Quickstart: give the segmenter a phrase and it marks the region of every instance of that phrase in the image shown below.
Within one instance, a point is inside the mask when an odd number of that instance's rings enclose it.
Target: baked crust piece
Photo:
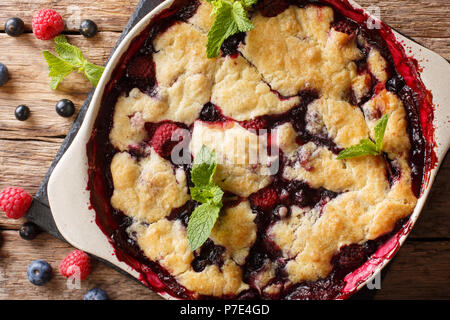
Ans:
[[[204,296],[233,297],[252,290],[265,297],[278,297],[295,284],[327,278],[333,270],[333,259],[343,247],[353,244],[363,244],[391,232],[397,222],[412,212],[418,200],[412,190],[409,157],[412,146],[408,133],[408,119],[402,100],[384,87],[390,78],[389,63],[376,46],[362,52],[362,47],[368,45],[365,39],[335,27],[333,8],[323,5],[290,6],[275,17],[267,17],[257,10],[250,16],[255,28],[246,33],[235,54],[206,59],[206,35],[213,22],[210,4],[202,0],[194,15],[185,21],[177,21],[154,38],[151,58],[155,71],[155,84],[151,95],[135,88],[121,94],[115,105],[109,140],[116,152],[110,164],[113,192],[110,203],[114,209],[131,218],[127,233],[138,245],[147,259],[157,263],[195,298]],[[181,166],[156,152],[152,146],[154,128],[163,123],[174,123],[189,130],[188,152],[194,157],[204,144],[215,151],[219,163],[213,180],[234,200],[226,203],[206,245],[191,253],[186,236],[186,216],[178,213],[192,201],[189,192],[189,166]],[[374,136],[374,125],[385,113],[390,116],[384,140],[384,156],[366,156],[344,160],[336,160],[338,151]],[[280,214],[279,207],[264,211],[255,204],[253,196],[269,188],[275,189],[284,214]],[[255,119],[265,124],[260,129],[268,129],[275,134],[268,141],[268,135],[251,129],[247,124]],[[280,155],[259,155],[271,146],[279,147]],[[203,112],[208,103],[216,118],[206,119]],[[274,172],[271,166],[278,161],[280,170]],[[316,194],[305,200],[303,193]]]

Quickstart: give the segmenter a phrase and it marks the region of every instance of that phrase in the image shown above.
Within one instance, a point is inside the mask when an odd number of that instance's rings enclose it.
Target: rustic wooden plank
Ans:
[[[450,12],[450,8],[448,4],[448,0],[435,0],[431,1],[423,0],[406,0],[402,1],[382,0],[354,0],[366,9],[376,7],[380,7],[380,18],[392,27],[411,37],[419,37],[450,38],[450,19],[448,19]],[[448,41],[447,46],[450,44]]]
[[[67,0],[50,1],[46,0],[2,0],[0,3],[0,30],[4,30],[4,21],[11,17],[19,17],[25,22],[26,30],[31,30],[31,23],[34,13],[43,8],[50,8],[58,11],[66,22],[66,30],[71,31],[78,31],[80,22],[84,19],[90,19],[96,22],[100,31],[122,31],[139,0],[102,0],[98,1],[84,0],[79,0],[75,1]]]
[[[450,60],[450,38],[433,38],[419,37],[417,36],[413,38],[413,39],[420,43],[420,44],[433,51],[439,54],[443,57],[448,60]]]
[[[449,179],[450,175],[450,156],[447,155],[446,159],[443,162],[433,185],[426,203],[420,216],[410,235],[410,239],[439,238],[446,238],[450,239],[450,235],[449,210],[450,202],[449,198],[450,183]]]
[[[5,21],[8,17],[19,16],[25,21],[27,29],[31,31],[31,20],[34,12],[45,7],[53,8],[59,12],[67,22],[67,30],[76,31],[78,24],[73,22],[79,19],[90,18],[97,22],[101,31],[121,31],[125,25],[131,12],[139,0],[105,0],[94,2],[87,0],[80,0],[75,3],[69,0],[62,0],[50,3],[46,0],[27,1],[23,0],[3,0],[0,4],[0,21]],[[381,18],[390,25],[411,36],[443,37],[450,38],[448,15],[449,11],[447,0],[436,0],[432,1],[420,0],[395,1],[389,0],[361,0],[356,1],[366,8],[376,6],[380,7]],[[3,30],[3,23],[1,23],[0,30]]]
[[[35,194],[58,149],[62,139],[53,139],[53,141],[25,140],[8,140],[0,139],[0,189],[10,185],[22,187],[31,194]],[[8,219],[2,212],[0,215],[0,229],[18,229],[25,219],[16,220]]]
[[[130,14],[139,0],[105,0],[94,2],[87,0],[80,0],[75,3],[69,0],[63,0],[50,3],[46,0],[27,1],[23,0],[3,0],[0,4],[0,30],[4,30],[3,21],[10,17],[15,16],[21,17],[25,21],[27,30],[31,30],[31,20],[34,12],[45,7],[53,8],[59,12],[66,21],[66,31],[77,31],[79,25],[75,21],[82,19],[89,18],[97,22],[100,30],[105,31],[121,31],[125,26]],[[450,24],[448,17],[449,9],[447,0],[436,0],[432,1],[420,0],[395,1],[389,0],[357,0],[364,8],[379,7],[381,19],[393,27],[410,36],[445,38],[450,38]]]
[[[392,262],[388,265],[386,275],[382,277],[381,286],[381,290],[376,291],[375,299],[383,300],[388,299],[392,300],[399,299],[450,299],[450,241],[445,241],[427,242],[407,241]]]
[[[36,40],[32,34],[27,34],[19,38],[12,38],[0,33],[0,41],[8,50],[0,50],[0,61],[8,67],[11,79],[7,84],[0,89],[0,131],[5,130],[4,136],[12,139],[24,137],[24,133],[30,137],[40,136],[44,137],[65,135],[71,125],[74,118],[68,119],[58,116],[55,111],[55,105],[58,100],[64,98],[71,99],[79,109],[91,88],[90,84],[81,74],[73,73],[63,81],[57,91],[51,90],[49,86],[48,67],[42,55],[42,50],[52,50],[53,43]],[[88,60],[94,63],[104,65],[119,35],[113,32],[103,32],[95,39],[86,39],[81,36],[67,36],[70,42],[80,47]],[[31,110],[31,118],[24,122],[17,121],[14,117],[15,107],[20,104],[24,104],[29,106]]]
[[[106,291],[111,299],[161,299],[155,293],[134,280],[123,275],[95,259],[91,259],[92,269],[90,276],[85,280],[81,281],[80,288],[71,289],[67,288],[67,279],[60,275],[58,269],[60,261],[73,249],[70,245],[60,241],[47,234],[41,234],[32,241],[22,240],[16,231],[1,231],[0,260],[0,299],[49,299],[80,300],[88,290],[94,287],[99,287]],[[26,271],[28,264],[37,259],[44,259],[52,266],[54,276],[49,283],[41,287],[33,285],[27,279]]]
[[[114,270],[95,260],[91,260],[93,265],[92,272],[88,279],[82,281],[80,289],[67,289],[66,280],[58,274],[57,268],[61,260],[72,250],[71,246],[53,238],[46,234],[42,234],[32,241],[21,240],[16,231],[2,231],[0,234],[2,238],[2,244],[0,248],[0,299],[81,299],[86,291],[93,287],[101,287],[109,294],[112,299],[160,299],[157,295],[136,282],[120,274]],[[381,290],[376,290],[375,299],[450,299],[450,273],[450,241],[427,242],[407,241],[389,266],[389,270],[381,282]],[[26,275],[27,264],[36,259],[43,259],[49,262],[55,270],[54,277],[48,284],[42,287],[34,286],[28,282]]]
[[[33,195],[39,186],[46,171],[58,149],[63,138],[40,138],[36,141],[26,140],[5,140],[3,136],[4,131],[0,131],[0,173],[0,189],[9,185],[13,185],[22,186]],[[427,202],[410,236],[410,239],[446,238],[450,239],[450,225],[448,222],[448,215],[450,182],[448,178],[450,175],[450,157],[446,157],[441,167],[433,186]],[[7,229],[18,229],[25,220],[11,220],[0,214],[0,228]],[[18,150],[14,157],[11,156],[10,150]],[[23,139],[29,139],[25,133]]]

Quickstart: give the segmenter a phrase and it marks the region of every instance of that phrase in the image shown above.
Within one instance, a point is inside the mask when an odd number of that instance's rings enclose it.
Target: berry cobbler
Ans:
[[[141,273],[141,281],[155,290],[182,299],[341,299],[346,276],[359,267],[408,220],[416,205],[432,151],[429,129],[423,124],[432,119],[431,96],[421,82],[415,60],[409,59],[389,28],[381,22],[380,28],[369,28],[367,15],[344,0],[260,0],[248,14],[255,29],[234,34],[223,42],[219,57],[207,58],[205,46],[208,32],[213,22],[212,6],[204,0],[176,0],[171,6],[155,16],[143,32],[133,40],[107,85],[87,149],[89,164],[89,189],[97,223],[115,248],[117,257]],[[224,192],[222,209],[209,237],[200,248],[192,251],[187,240],[187,226],[192,213],[199,205],[190,194],[192,162],[202,147],[207,145],[219,159],[213,180]],[[374,127],[385,114],[389,116],[381,154],[337,159],[340,152],[364,139],[374,140]],[[183,161],[176,161],[172,155],[178,147]],[[257,162],[250,156],[262,153]]]

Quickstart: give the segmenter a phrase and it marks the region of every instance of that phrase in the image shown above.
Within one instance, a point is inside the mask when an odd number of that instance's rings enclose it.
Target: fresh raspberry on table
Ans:
[[[31,195],[24,190],[20,188],[14,187],[7,187],[0,192],[0,210],[4,211],[9,218],[18,219],[24,216],[31,205],[32,199]]]
[[[241,126],[248,130],[258,130],[263,129],[267,127],[267,121],[265,118],[261,117],[254,119],[240,122]]]
[[[181,128],[174,123],[167,122],[160,125],[155,131],[153,137],[151,141],[151,145],[156,152],[162,157],[167,157],[171,154],[173,147],[183,140],[183,137],[181,136],[178,137],[173,135],[177,129]],[[172,135],[174,140],[172,142]]]
[[[250,196],[250,200],[253,205],[263,210],[269,210],[273,208],[276,204],[278,201],[278,195],[276,191],[273,187],[268,187],[266,188],[258,191]]]
[[[60,272],[64,277],[68,277],[72,276],[79,277],[80,281],[86,279],[90,272],[90,265],[89,256],[84,252],[80,250],[75,250],[68,255],[61,263],[59,267]]]
[[[64,23],[62,18],[60,14],[54,10],[50,9],[42,9],[36,13],[32,20],[32,28],[35,35],[37,39],[44,40],[48,40],[52,39],[58,35],[63,31],[64,27]]]

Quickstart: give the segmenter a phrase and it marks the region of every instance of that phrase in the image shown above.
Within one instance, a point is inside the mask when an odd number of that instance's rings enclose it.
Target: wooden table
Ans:
[[[104,64],[110,51],[139,0],[80,0],[76,1],[66,0],[55,1],[43,0],[1,0],[0,5],[0,61],[9,67],[11,79],[0,91],[0,189],[10,185],[22,186],[30,193],[35,193],[73,120],[60,117],[55,113],[55,104],[59,99],[68,98],[75,102],[78,110],[91,87],[81,75],[73,74],[63,83],[58,91],[50,91],[46,65],[41,52],[52,47],[52,42],[37,41],[31,31],[31,19],[34,12],[45,7],[56,9],[69,24],[67,30],[69,41],[81,47],[87,58],[98,64]],[[375,295],[375,299],[450,299],[450,225],[448,213],[450,192],[450,162],[448,157],[444,162],[425,208],[412,233],[394,260]],[[86,291],[95,286],[101,287],[114,299],[159,299],[156,294],[132,280],[97,261],[93,261],[92,273],[79,289],[68,289],[65,279],[56,270],[53,280],[44,287],[33,286],[26,278],[26,269],[29,263],[36,259],[45,259],[57,270],[60,261],[72,250],[71,246],[44,233],[32,241],[21,240],[17,231],[24,220],[9,220],[1,213],[0,221],[0,299],[81,299]],[[365,7],[376,5],[381,8],[381,18],[393,27],[439,53],[450,60],[450,7],[447,0],[408,0],[404,1],[384,0],[362,0],[358,2]],[[25,20],[27,33],[18,38],[13,38],[6,35],[3,30],[4,20],[15,15]],[[90,18],[98,24],[100,31],[93,39],[86,39],[76,33],[76,19]],[[19,122],[14,117],[14,108],[20,104],[27,104],[31,109],[31,118],[25,122]]]

